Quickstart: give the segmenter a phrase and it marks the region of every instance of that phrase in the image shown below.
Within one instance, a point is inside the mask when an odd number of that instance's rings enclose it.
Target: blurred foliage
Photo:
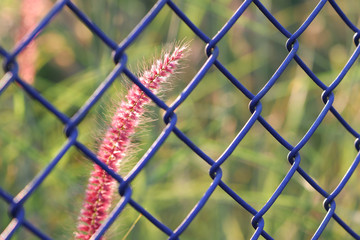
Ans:
[[[111,51],[65,8],[37,38],[40,53],[37,62],[37,75],[34,87],[59,110],[72,117],[112,70]],[[0,187],[15,195],[45,167],[57,153],[66,140],[61,122],[31,98],[19,86],[11,85],[0,97],[0,152]],[[201,197],[211,183],[208,173],[209,166],[172,134],[164,145],[133,183],[133,198],[159,219],[173,229],[177,227]],[[217,159],[230,143],[249,118],[248,101],[216,68],[212,68],[191,95],[177,110],[179,128],[210,157]],[[264,86],[288,53],[284,46],[287,39],[278,32],[253,3],[218,45],[220,50],[219,59],[253,94]],[[27,218],[55,239],[71,239],[92,163],[74,148],[68,152],[41,186],[25,204]],[[257,122],[223,166],[224,181],[245,200],[258,210],[267,201],[289,169],[287,151]],[[286,139],[294,146],[302,138],[323,107],[321,91],[293,61],[262,101],[263,109],[262,116]],[[154,55],[158,56],[166,44],[185,39],[190,40],[191,50],[185,67],[162,97],[169,105],[190,81],[206,60],[204,52],[205,44],[166,6],[127,51],[129,68],[135,72],[141,71],[144,59],[148,63]],[[352,39],[353,34],[328,3],[321,13],[299,39],[300,44],[299,55],[325,84],[330,84],[342,68],[355,49]],[[322,206],[323,198],[308,185],[299,175],[295,175],[283,193],[265,216],[265,230],[277,239],[309,239],[316,230],[326,213]],[[302,160],[301,165],[326,191],[331,192],[339,182],[356,155],[353,145],[354,138],[329,114],[310,141],[301,151]],[[219,188],[180,239],[249,239],[254,231],[250,224],[251,216]],[[76,4],[114,41],[121,43],[156,1],[124,0],[76,0]],[[119,78],[79,126],[79,140],[95,151],[116,104],[129,86],[129,81],[123,77]],[[174,1],[187,16],[209,36],[215,35],[239,6],[239,1],[225,0]],[[335,106],[352,126],[360,126],[359,96],[360,82],[358,77],[360,70],[357,62],[335,92]],[[297,29],[316,5],[315,1],[285,0],[273,0],[263,2],[273,15],[292,33]],[[337,199],[337,213],[356,231],[360,231],[359,171],[357,171]],[[164,127],[161,110],[152,106],[147,117],[153,119],[141,128],[147,132],[136,135],[134,139],[135,148],[129,161],[123,168],[122,174],[126,174],[152,143]],[[13,48],[15,31],[19,23],[19,0],[0,0],[0,45],[9,50]],[[110,239],[121,239],[140,214],[128,206],[107,234]],[[163,233],[142,217],[126,239],[167,239]],[[337,1],[350,20],[359,25],[360,1]],[[332,220],[323,235],[323,239],[340,239],[350,236]],[[8,205],[0,199],[0,232],[11,220],[7,214]],[[23,228],[13,239],[35,239]]]

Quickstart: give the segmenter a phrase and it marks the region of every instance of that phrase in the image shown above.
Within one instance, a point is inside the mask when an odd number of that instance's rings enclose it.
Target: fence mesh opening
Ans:
[[[73,239],[77,221],[92,164],[97,164],[116,180],[118,189],[111,213],[91,239],[163,239],[360,239],[359,181],[360,142],[357,127],[360,122],[358,104],[360,87],[358,62],[360,32],[358,28],[360,3],[330,0],[315,1],[212,1],[208,0],[194,1],[83,1],[59,0],[5,1],[0,1],[0,58],[3,64],[0,83],[0,225],[1,239]],[[137,84],[152,101],[141,133],[134,136],[130,159],[119,172],[114,172],[96,157],[96,150],[116,104],[133,83]],[[163,93],[155,96],[138,81],[138,71],[171,43],[183,41],[190,41],[190,51],[183,67]]]

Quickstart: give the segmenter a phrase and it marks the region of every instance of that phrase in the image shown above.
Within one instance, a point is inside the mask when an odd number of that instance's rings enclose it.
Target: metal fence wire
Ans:
[[[317,230],[313,233],[312,239],[319,239],[330,222],[334,221],[346,231],[349,238],[360,239],[360,235],[341,217],[341,212],[336,211],[336,199],[342,191],[355,171],[360,161],[358,153],[336,188],[329,191],[324,190],[301,165],[301,155],[299,151],[304,148],[327,115],[333,115],[343,127],[355,140],[355,151],[360,152],[360,134],[350,125],[333,105],[335,97],[334,92],[359,57],[360,51],[359,41],[360,31],[339,6],[335,0],[321,0],[302,24],[292,33],[275,18],[260,0],[245,0],[217,33],[213,36],[209,36],[184,13],[179,5],[170,0],[159,0],[123,41],[118,44],[105,33],[75,4],[70,0],[58,0],[35,28],[12,50],[0,47],[0,55],[3,61],[3,68],[5,73],[0,82],[0,95],[3,95],[11,84],[16,84],[55,117],[63,123],[67,140],[61,149],[42,171],[15,196],[10,194],[4,183],[0,183],[0,199],[6,202],[9,209],[10,223],[2,229],[1,238],[10,240],[20,228],[26,229],[34,238],[51,239],[46,230],[38,227],[25,217],[26,210],[24,205],[53,171],[71,147],[75,147],[89,159],[100,166],[118,182],[121,198],[109,217],[91,239],[100,239],[117,219],[121,217],[125,207],[131,207],[144,216],[147,220],[171,239],[180,239],[184,231],[188,228],[211,197],[216,189],[221,189],[253,217],[249,223],[249,228],[254,227],[252,239],[273,239],[272,235],[266,231],[266,222],[263,218],[272,207],[294,176],[298,175],[312,187],[323,199],[324,214],[318,224]],[[112,56],[115,66],[112,71],[82,107],[72,116],[68,116],[59,110],[32,86],[19,77],[18,72],[17,56],[37,37],[41,38],[40,32],[46,28],[58,14],[62,12],[65,8],[69,9],[83,24],[113,52]],[[78,126],[113,83],[121,75],[125,75],[143,91],[163,112],[164,128],[156,140],[128,175],[124,177],[111,170],[97,158],[94,153],[78,140]],[[200,39],[205,43],[207,60],[186,87],[171,105],[168,105],[140,83],[136,76],[127,66],[127,50],[164,8],[170,8],[185,25]],[[162,222],[133,198],[132,182],[140,172],[144,170],[155,154],[172,133],[199,157],[208,164],[210,185],[206,191],[176,229],[170,228],[166,222]],[[198,86],[211,67],[216,67],[228,80],[239,93],[249,99],[250,117],[228,147],[218,159],[212,159],[185,134],[177,125],[177,109]],[[251,5],[257,8],[287,40],[285,44],[288,54],[276,71],[260,91],[254,94],[218,59],[220,52],[218,44]],[[256,122],[260,124],[273,136],[273,140],[281,144],[288,152],[289,170],[265,204],[260,207],[256,207],[244,200],[241,192],[237,192],[229,186],[223,178],[222,166],[252,128]],[[290,63],[296,63],[312,80],[315,85],[323,91],[321,96],[324,106],[304,136],[296,143],[291,143],[276,131],[262,115],[262,99],[273,87]],[[302,59],[298,54],[301,43],[299,39],[304,32],[322,11],[325,5],[332,7],[348,28],[354,33],[353,40],[356,47],[353,53],[337,77],[327,86]]]

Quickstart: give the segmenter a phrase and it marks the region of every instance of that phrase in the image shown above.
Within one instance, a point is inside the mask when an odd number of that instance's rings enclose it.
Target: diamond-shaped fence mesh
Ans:
[[[271,1],[249,0],[241,1],[180,1],[160,0],[156,2],[126,1],[91,1],[92,5],[69,0],[60,0],[50,4],[46,13],[27,35],[12,48],[5,29],[17,25],[5,14],[15,13],[17,3],[6,1],[0,4],[2,17],[0,51],[4,71],[0,83],[1,134],[0,143],[0,209],[1,239],[72,239],[84,192],[89,163],[96,163],[118,182],[119,195],[110,215],[91,239],[99,239],[105,235],[110,239],[168,239],[360,239],[358,171],[360,142],[357,130],[359,89],[356,61],[360,53],[359,41],[360,32],[355,23],[354,13],[360,6],[352,1]],[[90,146],[92,137],[89,133],[90,120],[102,118],[107,113],[98,105],[109,100],[124,79],[137,84],[154,103],[153,111],[164,115],[161,120],[150,123],[157,126],[150,130],[151,137],[135,137],[144,149],[136,152],[127,170],[120,173],[114,172],[98,159]],[[192,42],[187,65],[174,81],[173,96],[158,96],[142,85],[129,65],[134,61],[148,56],[164,42],[181,41],[184,37]],[[30,84],[19,72],[23,66],[16,60],[34,41],[40,46],[38,73],[34,83]],[[80,66],[85,61],[89,67]]]

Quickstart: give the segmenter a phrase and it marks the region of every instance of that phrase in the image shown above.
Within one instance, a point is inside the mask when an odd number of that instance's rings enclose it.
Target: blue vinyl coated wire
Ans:
[[[184,231],[189,227],[210,198],[216,189],[222,191],[253,217],[248,228],[254,227],[252,239],[274,239],[266,230],[266,215],[296,174],[309,184],[324,200],[324,215],[311,239],[319,239],[332,219],[354,239],[360,239],[360,235],[340,217],[341,212],[336,212],[336,199],[358,167],[360,160],[360,155],[358,154],[337,186],[330,194],[312,178],[301,166],[301,151],[317,130],[327,115],[332,114],[350,135],[355,138],[355,151],[360,151],[360,134],[351,126],[334,106],[335,90],[359,58],[360,52],[359,40],[360,30],[347,16],[335,0],[320,0],[297,30],[290,33],[260,0],[244,0],[214,36],[207,36],[182,10],[173,0],[158,0],[144,17],[120,43],[112,39],[71,0],[58,0],[34,29],[17,44],[13,50],[0,47],[0,58],[3,62],[4,74],[0,80],[0,96],[6,91],[9,85],[16,84],[34,100],[62,123],[67,140],[56,155],[23,189],[13,197],[0,182],[0,200],[8,204],[10,222],[4,229],[0,229],[1,237],[6,240],[11,239],[21,227],[38,239],[52,239],[46,229],[40,229],[27,219],[24,205],[42,183],[52,172],[70,148],[76,148],[90,160],[102,168],[118,182],[121,199],[108,217],[91,239],[100,239],[121,214],[126,207],[130,207],[140,213],[155,227],[165,234],[169,240],[180,239]],[[34,87],[22,80],[18,73],[17,56],[37,37],[41,38],[41,33],[65,8],[87,27],[112,53],[111,57],[115,64],[113,69],[78,111],[72,116],[68,116],[59,110]],[[164,126],[161,133],[148,150],[126,176],[121,176],[98,159],[94,153],[78,140],[78,126],[87,116],[89,112],[120,75],[126,76],[135,84],[154,102],[156,106],[164,111]],[[127,66],[128,55],[126,53],[130,45],[139,38],[150,23],[165,9],[169,9],[206,45],[205,52],[207,59],[189,83],[169,106],[142,84],[134,73]],[[134,199],[131,185],[133,181],[152,159],[155,154],[171,134],[173,134],[209,166],[209,179],[211,183],[197,203],[176,228],[172,229],[168,225],[157,218]],[[249,111],[251,115],[231,143],[217,159],[212,159],[177,126],[177,116],[176,111],[189,97],[206,75],[211,67],[217,68],[236,89],[249,100]],[[287,39],[284,48],[289,53],[260,91],[252,94],[218,58],[221,52],[217,45],[250,7],[254,7]],[[259,124],[280,144],[288,151],[289,169],[264,205],[256,207],[245,201],[241,194],[232,189],[223,178],[222,167],[255,124]],[[277,81],[291,63],[296,63],[322,91],[323,107],[304,136],[297,143],[291,144],[265,120],[262,114],[263,106],[261,102],[271,89],[276,87]],[[300,38],[326,6],[333,8],[343,22],[354,34],[355,50],[336,78],[328,85],[322,82],[298,54],[301,45]]]

